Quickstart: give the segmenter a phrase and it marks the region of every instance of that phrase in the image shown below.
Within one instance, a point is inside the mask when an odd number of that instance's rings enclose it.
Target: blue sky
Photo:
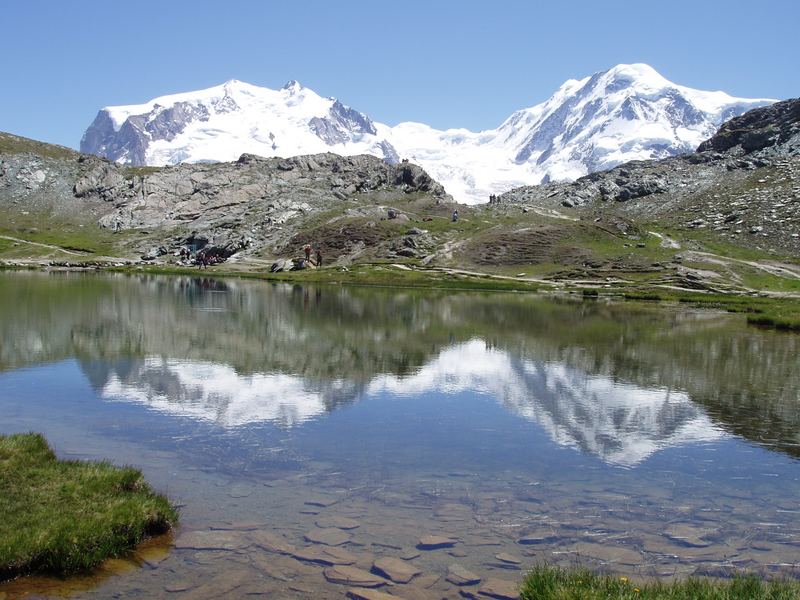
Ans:
[[[785,98],[800,96],[800,46],[796,29],[800,19],[800,3],[795,0],[635,2],[605,0],[561,2],[440,0],[391,2],[371,1],[265,1],[80,2],[30,0],[4,3],[0,53],[4,61],[0,99],[0,130],[74,147],[101,106],[138,103],[161,95],[213,86],[233,78],[276,89],[293,78],[324,96],[334,96],[381,122],[421,121],[438,128],[465,127],[475,130],[495,127],[515,110],[537,104],[551,95],[565,79],[582,77],[620,63],[647,62],[673,82],[702,89],[720,89],[737,96]]]

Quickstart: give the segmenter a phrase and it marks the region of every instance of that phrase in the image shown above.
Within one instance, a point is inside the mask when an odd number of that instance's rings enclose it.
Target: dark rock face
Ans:
[[[315,117],[309,121],[309,125],[314,133],[329,145],[343,143],[361,135],[368,134],[375,135],[377,132],[371,120],[365,115],[347,106],[336,100],[329,111],[329,115],[323,118]]]
[[[179,101],[169,109],[156,105],[150,113],[130,116],[120,127],[118,131],[114,129],[114,123],[106,110],[101,110],[82,138],[80,146],[80,151],[127,164],[144,165],[146,161],[145,153],[149,142],[153,140],[172,140],[185,129],[188,124],[194,121],[207,121],[210,114],[207,107]],[[236,107],[232,99],[225,97],[218,104],[221,112],[228,112]]]
[[[733,118],[721,126],[716,135],[701,144],[698,148],[697,152],[706,152],[711,151],[724,152],[739,146],[748,154],[769,147],[789,142],[794,136],[800,136],[800,99],[791,99],[768,106],[752,110],[740,116]]]

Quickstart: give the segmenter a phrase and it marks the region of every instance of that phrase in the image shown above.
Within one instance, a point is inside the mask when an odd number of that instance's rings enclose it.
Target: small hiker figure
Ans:
[[[458,215],[458,210],[454,210],[452,216],[452,222],[457,222],[459,214]]]
[[[321,267],[322,263],[322,256],[321,249],[317,247],[316,254],[316,265],[318,268]]]
[[[306,261],[309,261],[312,249],[311,245],[310,244],[306,244],[303,248],[303,249],[305,256]]]

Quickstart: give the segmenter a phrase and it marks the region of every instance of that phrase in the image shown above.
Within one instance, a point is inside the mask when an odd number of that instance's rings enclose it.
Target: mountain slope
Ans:
[[[330,151],[341,155],[372,154],[394,164],[402,157],[422,166],[460,202],[473,204],[487,201],[489,196],[520,186],[556,180],[570,180],[632,160],[661,158],[691,151],[727,119],[772,101],[734,98],[722,92],[705,92],[672,84],[646,64],[620,65],[580,80],[568,80],[547,102],[515,112],[496,129],[476,133],[465,129],[437,130],[421,123],[402,123],[393,127],[380,123],[332,98],[323,98],[294,81],[276,91],[233,80],[205,90],[161,97],[139,105],[102,108],[81,141],[81,150],[126,164],[159,166],[189,162],[233,161],[242,153],[282,157]]]

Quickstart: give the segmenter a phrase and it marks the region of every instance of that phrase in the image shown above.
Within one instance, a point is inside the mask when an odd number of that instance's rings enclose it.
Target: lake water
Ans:
[[[397,581],[380,588],[408,600],[459,597],[520,580],[524,570],[539,562],[585,566],[635,577],[718,576],[740,571],[800,578],[800,336],[747,327],[742,315],[531,295],[319,287],[175,277],[0,273],[0,434],[32,430],[44,433],[61,457],[109,460],[139,466],[153,486],[181,505],[182,522],[174,536],[153,541],[128,559],[111,561],[95,575],[65,581],[31,578],[0,585],[9,600],[29,594],[101,598],[198,598],[264,596],[275,598],[342,598],[354,573],[322,562],[345,562],[366,572],[388,563]],[[421,536],[449,537],[451,546],[417,549]],[[456,564],[482,581],[461,587]]]

